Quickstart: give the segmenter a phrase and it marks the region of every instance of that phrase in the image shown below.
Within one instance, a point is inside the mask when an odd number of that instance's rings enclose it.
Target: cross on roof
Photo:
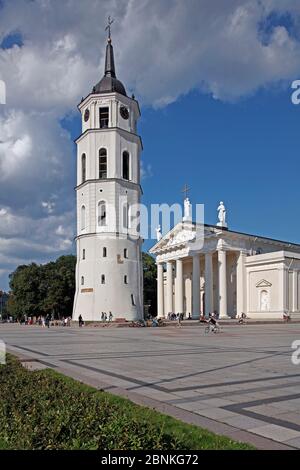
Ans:
[[[111,26],[114,22],[114,19],[111,19],[110,15],[108,18],[108,24],[105,29],[105,31],[108,31],[108,39],[111,40]]]
[[[189,191],[191,190],[188,186],[186,183],[182,191],[180,192],[184,193],[184,199],[187,199]]]

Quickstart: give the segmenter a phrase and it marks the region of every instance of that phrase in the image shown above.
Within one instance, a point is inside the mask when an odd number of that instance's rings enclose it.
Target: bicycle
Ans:
[[[205,334],[214,333],[216,334],[221,332],[221,328],[220,326],[216,324],[217,325],[208,324],[210,325],[206,326],[204,332]]]

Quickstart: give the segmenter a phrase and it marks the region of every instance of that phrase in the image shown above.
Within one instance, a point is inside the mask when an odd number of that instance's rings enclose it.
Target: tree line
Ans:
[[[25,317],[52,315],[56,319],[72,316],[74,295],[75,291],[75,277],[76,257],[72,255],[59,257],[56,261],[41,265],[35,263],[19,266],[9,277],[10,292],[6,310],[8,315],[20,320]],[[156,267],[154,259],[149,254],[143,253],[144,289],[144,303],[150,306],[149,313],[154,314],[156,310]]]

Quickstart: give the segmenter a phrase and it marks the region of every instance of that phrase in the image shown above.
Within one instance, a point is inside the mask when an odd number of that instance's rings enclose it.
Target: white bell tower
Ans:
[[[78,106],[82,116],[82,134],[77,140],[77,239],[76,293],[74,301],[73,320],[77,321],[80,314],[84,321],[101,321],[102,312],[113,315],[113,321],[121,317],[129,321],[143,318],[143,279],[141,246],[142,242],[135,218],[141,198],[140,173],[140,156],[142,148],[141,140],[137,133],[137,124],[140,114],[138,102],[133,98],[129,98],[122,83],[116,78],[113,48],[109,31],[109,36],[106,51],[105,72],[104,76],[87,97]]]

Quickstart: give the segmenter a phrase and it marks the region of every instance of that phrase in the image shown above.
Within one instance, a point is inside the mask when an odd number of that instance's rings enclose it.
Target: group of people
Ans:
[[[113,320],[113,315],[111,311],[110,311],[108,316],[106,312],[102,312],[101,315],[101,321],[106,323],[108,320],[108,322],[112,322]]]
[[[182,313],[176,313],[178,314],[174,313],[170,312],[169,314],[168,312],[167,319],[170,321],[177,321],[181,322],[184,318],[184,314]]]
[[[66,326],[70,327],[72,318],[70,316],[61,318],[62,319],[55,319],[53,315],[47,314],[46,316],[42,315],[41,315],[37,317],[29,317],[25,316],[21,319],[20,323],[24,325],[36,325],[40,326],[44,328],[50,328],[50,326]]]
[[[106,312],[102,312],[101,315],[101,322],[105,323],[109,322],[109,323],[113,321],[113,315],[111,311],[110,311],[108,316]],[[78,319],[79,327],[82,327],[84,325],[84,321],[82,315],[79,315]]]

